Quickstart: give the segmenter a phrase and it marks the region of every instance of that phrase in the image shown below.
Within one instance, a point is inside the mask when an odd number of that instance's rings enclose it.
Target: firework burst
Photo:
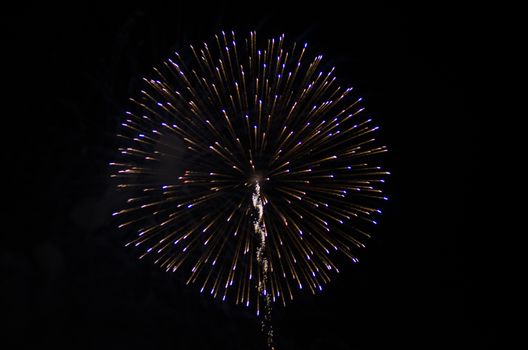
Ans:
[[[299,290],[320,291],[338,269],[335,263],[336,255],[343,254],[356,262],[356,250],[363,247],[370,226],[376,223],[380,203],[385,199],[381,187],[387,173],[374,163],[386,148],[375,143],[374,132],[378,129],[366,114],[359,98],[352,95],[352,88],[341,87],[334,76],[334,68],[321,68],[322,56],[309,56],[306,45],[286,42],[284,36],[267,40],[260,47],[254,32],[239,42],[232,34],[222,33],[212,43],[190,48],[190,54],[182,58],[178,53],[154,70],[153,76],[144,80],[144,87],[125,116],[118,137],[122,140],[119,159],[112,164],[119,187],[130,193],[126,206],[114,214],[121,218],[120,227],[136,233],[128,244],[143,248],[142,258],[151,255],[154,262],[168,271],[180,270],[188,275],[187,283],[197,283],[200,291],[221,299],[254,306],[258,314],[266,298],[285,303]]]

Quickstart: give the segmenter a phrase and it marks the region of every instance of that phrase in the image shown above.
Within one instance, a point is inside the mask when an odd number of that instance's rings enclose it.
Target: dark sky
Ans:
[[[4,220],[0,250],[2,319],[8,323],[1,340],[13,344],[94,349],[264,349],[256,317],[241,307],[219,303],[187,286],[177,274],[167,274],[137,258],[138,252],[124,247],[125,236],[116,230],[110,214],[124,199],[111,186],[108,163],[114,155],[116,129],[129,97],[138,92],[141,77],[176,49],[208,39],[221,30],[236,30],[240,35],[255,29],[263,36],[285,33],[291,40],[308,41],[315,53],[321,52],[334,65],[341,80],[351,82],[365,99],[368,109],[382,127],[382,138],[392,151],[385,160],[393,174],[387,190],[391,199],[385,208],[385,214],[359,264],[345,268],[320,296],[306,295],[274,313],[278,349],[333,349],[344,350],[393,348],[416,349],[493,349],[496,325],[490,321],[491,305],[487,302],[493,291],[486,276],[493,273],[482,234],[485,224],[479,218],[481,185],[476,178],[481,150],[479,117],[473,108],[480,73],[486,67],[478,59],[484,39],[483,21],[476,7],[455,5],[389,5],[378,2],[306,2],[287,6],[285,1],[236,5],[222,1],[209,5],[196,1],[149,2],[139,6],[124,3],[118,6],[88,2],[82,5],[21,5],[2,14],[2,148],[4,155]]]

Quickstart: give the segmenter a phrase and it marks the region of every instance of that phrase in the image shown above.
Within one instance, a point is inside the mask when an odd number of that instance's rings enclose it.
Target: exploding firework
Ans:
[[[130,193],[125,208],[113,214],[121,217],[120,226],[135,234],[128,244],[143,248],[141,258],[150,255],[155,263],[168,271],[180,270],[186,274],[187,283],[197,283],[201,291],[224,300],[229,299],[262,310],[268,300],[286,303],[300,290],[320,291],[337,270],[336,256],[343,255],[356,262],[357,249],[362,248],[371,225],[375,224],[381,202],[385,199],[381,187],[387,172],[374,163],[387,148],[376,144],[374,134],[378,128],[366,114],[359,98],[353,96],[352,88],[340,86],[334,76],[334,68],[322,66],[322,56],[309,56],[306,45],[286,42],[284,35],[259,43],[254,32],[239,42],[232,34],[222,32],[212,44],[190,48],[188,56],[176,54],[154,70],[151,78],[144,79],[144,88],[126,113],[118,137],[122,140],[119,158],[112,164],[119,187]]]

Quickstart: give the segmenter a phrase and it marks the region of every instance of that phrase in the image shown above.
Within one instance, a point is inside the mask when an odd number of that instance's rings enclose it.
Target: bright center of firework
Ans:
[[[264,177],[261,173],[257,172],[250,177],[250,181],[249,181],[251,185],[258,184],[264,182],[265,178]]]

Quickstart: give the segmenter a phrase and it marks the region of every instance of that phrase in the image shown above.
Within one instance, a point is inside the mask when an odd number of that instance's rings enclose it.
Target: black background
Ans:
[[[380,225],[358,265],[345,268],[320,296],[303,295],[285,308],[277,307],[274,318],[278,349],[378,349],[382,348],[431,349],[493,349],[496,327],[491,321],[493,288],[487,276],[494,273],[483,242],[485,224],[478,214],[484,205],[479,195],[480,119],[474,107],[485,66],[479,59],[486,36],[485,21],[476,6],[447,5],[385,4],[378,2],[316,2],[312,3],[260,2],[240,4],[171,1],[138,5],[128,4],[20,5],[2,14],[2,151],[4,155],[4,182],[1,263],[3,340],[16,346],[34,344],[93,349],[261,349],[263,344],[256,318],[249,311],[199,294],[195,287],[185,286],[178,274],[167,274],[137,259],[137,252],[123,247],[124,235],[116,230],[110,214],[123,201],[110,184],[108,163],[115,153],[115,132],[128,98],[138,92],[141,77],[178,48],[207,40],[220,30],[236,30],[239,37],[254,29],[262,36],[285,34],[291,39],[308,42],[313,54],[324,53],[342,81],[350,82],[365,99],[368,110],[382,127],[382,137],[392,153],[385,159],[392,173],[387,191],[390,198]]]

